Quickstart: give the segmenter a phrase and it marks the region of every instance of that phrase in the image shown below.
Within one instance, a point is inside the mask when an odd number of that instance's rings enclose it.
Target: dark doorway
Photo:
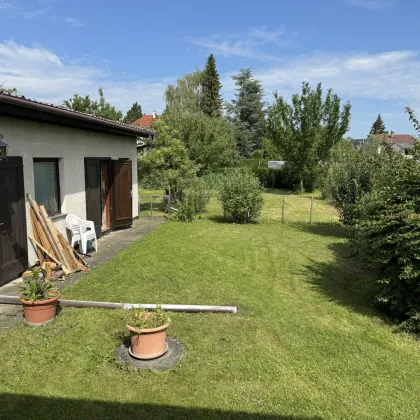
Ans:
[[[28,267],[28,260],[26,218],[24,190],[23,164],[21,157],[9,157],[8,160],[0,160],[0,285],[4,284],[20,276],[23,271]]]
[[[87,219],[94,221],[97,237],[100,237],[104,231],[118,227],[127,226],[132,225],[132,178],[131,174],[132,166],[131,160],[126,159],[122,159],[115,161],[108,158],[85,158],[85,164],[86,186],[86,203]]]

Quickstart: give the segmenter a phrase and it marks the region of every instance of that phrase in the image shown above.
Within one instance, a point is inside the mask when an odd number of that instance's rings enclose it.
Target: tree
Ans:
[[[378,114],[378,116],[374,123],[372,125],[370,132],[370,134],[376,135],[377,134],[383,134],[387,133],[385,126],[385,125],[380,114]]]
[[[136,102],[132,105],[132,106],[127,112],[123,120],[124,124],[130,124],[142,117],[143,114],[141,105]]]
[[[240,70],[239,74],[232,77],[235,83],[236,87],[235,99],[233,99],[231,104],[227,104],[227,109],[229,118],[238,131],[237,146],[240,155],[244,157],[249,157],[255,149],[259,148],[260,140],[263,134],[264,121],[263,100],[263,91],[260,82],[252,78],[252,72],[249,68]]]
[[[418,134],[420,135],[420,123],[416,117],[413,110],[409,107],[406,107],[405,109],[409,116],[409,120],[414,124],[414,127]]]
[[[332,146],[338,142],[349,129],[351,104],[347,103],[341,110],[341,99],[329,89],[323,102],[321,82],[313,91],[308,82],[303,82],[302,87],[302,93],[293,95],[291,104],[287,103],[285,99],[276,92],[274,94],[275,102],[268,109],[267,129],[270,136],[277,145],[282,157],[292,169],[298,179],[301,192],[303,192],[305,178],[313,175],[318,164],[327,160]]]
[[[75,111],[87,113],[95,116],[115,121],[121,121],[122,117],[122,112],[118,110],[113,106],[105,100],[102,87],[98,89],[99,97],[99,101],[92,101],[88,94],[84,97],[75,94],[71,99],[63,101],[63,106],[67,108]]]
[[[138,165],[139,169],[139,178],[144,186],[155,188],[174,188],[179,180],[193,177],[196,175],[196,171],[188,156],[188,152],[181,140],[179,138],[179,132],[168,124],[166,120],[161,120],[154,125],[154,129],[157,133],[155,147],[147,153],[139,157]]]
[[[189,159],[193,161],[199,174],[201,174],[219,168],[233,166],[237,158],[236,143],[236,134],[234,129],[228,121],[220,118],[211,118],[206,115],[200,114],[195,114],[186,113],[182,114],[169,114],[165,120],[167,124],[179,133],[178,137],[183,143],[188,151]]]
[[[201,108],[203,113],[211,117],[221,117],[222,100],[220,94],[220,90],[222,86],[219,79],[219,75],[217,71],[215,58],[213,54],[209,55],[204,71],[202,73],[202,106]]]
[[[187,74],[181,78],[178,79],[176,85],[168,85],[165,94],[166,106],[165,113],[183,113],[181,112],[197,113],[201,112],[202,92],[202,72],[198,70]]]
[[[1,84],[0,87],[0,91],[5,93],[12,94],[18,94],[18,92],[16,88],[5,88],[3,84]]]

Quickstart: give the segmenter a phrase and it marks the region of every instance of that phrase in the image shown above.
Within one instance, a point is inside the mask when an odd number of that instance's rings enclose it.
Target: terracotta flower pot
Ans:
[[[129,349],[129,353],[136,358],[145,360],[157,358],[163,355],[167,352],[168,348],[166,341],[166,330],[170,324],[170,321],[168,323],[159,327],[148,329],[137,329],[127,324],[126,325],[130,331],[131,337],[131,346]]]
[[[29,324],[36,325],[40,325],[48,322],[53,320],[55,316],[56,312],[57,301],[61,295],[59,291],[57,296],[51,298],[46,300],[31,302],[20,298],[20,300],[23,306],[25,319]]]

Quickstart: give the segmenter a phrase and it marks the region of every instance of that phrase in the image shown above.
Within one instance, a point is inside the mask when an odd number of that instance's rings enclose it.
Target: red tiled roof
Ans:
[[[390,144],[399,143],[413,144],[415,140],[413,136],[408,134],[391,134],[386,135],[377,135],[377,139],[381,141],[385,141],[385,142]]]
[[[152,127],[153,124],[161,118],[161,116],[156,115],[155,119],[154,117],[153,119],[153,115],[143,115],[142,117],[132,123],[131,125],[142,128],[148,128]]]

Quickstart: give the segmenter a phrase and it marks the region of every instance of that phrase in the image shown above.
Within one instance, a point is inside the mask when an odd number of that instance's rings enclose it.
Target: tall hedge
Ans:
[[[372,148],[358,153],[342,146],[337,149],[326,169],[326,177],[324,181],[324,191],[335,203],[347,228],[356,252],[361,260],[365,262],[371,271],[377,274],[377,301],[390,315],[411,331],[420,332],[420,166],[417,156],[409,158],[397,153],[382,145],[372,144]]]

